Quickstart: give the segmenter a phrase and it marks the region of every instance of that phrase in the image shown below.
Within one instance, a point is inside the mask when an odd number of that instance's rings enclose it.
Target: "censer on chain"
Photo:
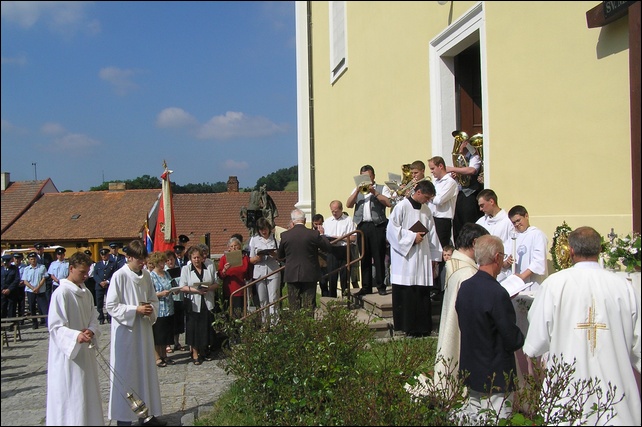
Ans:
[[[143,419],[143,424],[149,421],[154,417],[149,415],[149,409],[144,401],[136,395],[133,390],[126,393],[125,397],[127,400],[131,409],[139,418]],[[124,385],[123,381],[118,376],[108,361],[104,357],[95,344],[93,339],[89,344],[89,348],[94,348],[97,354],[103,362],[109,369],[109,370],[120,383]],[[111,376],[105,371],[105,367],[101,365],[101,368],[108,378]]]

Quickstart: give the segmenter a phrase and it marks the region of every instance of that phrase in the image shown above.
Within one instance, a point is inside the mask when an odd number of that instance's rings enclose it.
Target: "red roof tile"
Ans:
[[[249,240],[249,232],[240,217],[241,208],[248,206],[251,192],[226,192],[224,193],[174,194],[173,198],[177,235],[185,234],[190,239],[186,246],[199,243],[199,239],[207,233],[210,233],[210,250],[212,254],[222,254],[227,248],[227,243],[232,234],[239,233],[244,237],[244,244]],[[278,215],[275,219],[276,225],[285,228],[290,221],[290,214],[298,200],[298,193],[290,191],[272,191],[268,193],[277,207]]]
[[[36,241],[47,242],[51,244],[62,244],[70,242],[86,241],[90,239],[100,239],[120,241],[128,241],[139,237],[150,210],[160,195],[160,189],[150,190],[103,191],[52,193],[45,194],[10,227],[2,235],[2,244],[27,244]]]
[[[23,181],[11,182],[6,189],[1,191],[1,211],[0,228],[2,233],[18,219],[42,194],[54,192],[59,192],[50,178],[46,180],[32,181]]]

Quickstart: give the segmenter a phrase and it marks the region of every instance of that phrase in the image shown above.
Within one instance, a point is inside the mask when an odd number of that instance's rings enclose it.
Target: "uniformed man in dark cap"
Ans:
[[[2,255],[2,263],[0,277],[1,293],[0,314],[0,318],[15,317],[18,300],[19,291],[18,291],[20,280],[20,272],[16,266],[12,264],[13,259],[13,255],[9,254]]]
[[[69,271],[69,263],[65,259],[66,250],[64,247],[60,247],[55,250],[56,257],[57,259],[51,263],[47,271],[52,281],[52,293],[57,289],[60,284],[60,280],[67,278]]]
[[[17,252],[13,254],[14,260],[14,265],[16,265],[19,271],[21,280],[20,280],[18,288],[18,300],[16,310],[16,317],[20,317],[25,315],[25,286],[22,280],[22,273],[26,266],[24,262],[24,254],[21,252]],[[21,320],[19,324],[24,325],[24,320]]]
[[[88,290],[92,293],[94,306],[96,306],[96,283],[93,277],[93,273],[94,269],[96,263],[93,261],[92,252],[88,249],[83,252],[87,255],[92,259],[92,264],[91,264],[88,272],[88,276],[84,283]]]
[[[116,264],[116,270],[117,270],[126,264],[126,257],[122,254],[119,253],[119,249],[121,246],[119,243],[115,242],[110,242],[109,246],[111,250],[111,258]]]
[[[174,245],[174,253],[175,251],[177,261],[176,262],[176,266],[182,268],[182,266],[186,265],[185,258],[185,247],[184,245],[179,243],[179,244]]]
[[[190,240],[188,236],[182,234],[178,236],[178,243],[174,247],[175,252],[177,257],[177,266],[181,267],[187,264],[188,260],[185,252],[186,244]]]
[[[104,324],[106,319],[109,323],[111,320],[109,314],[105,315],[104,306],[105,298],[112,275],[117,269],[116,261],[112,259],[109,248],[101,248],[99,254],[100,252],[101,259],[94,264],[93,271],[93,278],[95,282],[95,291],[96,307],[98,314],[98,319],[100,324]]]
[[[50,245],[40,242],[34,244],[37,254],[37,260],[38,264],[44,265],[47,271],[53,260],[50,254],[45,252],[45,247]],[[51,295],[53,288],[53,281],[48,275],[45,281],[45,288],[47,299],[50,302]]]
[[[48,314],[49,304],[46,293],[45,280],[48,276],[47,270],[44,265],[38,263],[38,253],[34,251],[28,254],[29,265],[24,268],[21,278],[26,287],[25,291],[27,296],[30,315],[35,316],[38,314],[36,308],[38,308],[39,314],[44,315]],[[33,329],[38,329],[38,318],[33,318]]]

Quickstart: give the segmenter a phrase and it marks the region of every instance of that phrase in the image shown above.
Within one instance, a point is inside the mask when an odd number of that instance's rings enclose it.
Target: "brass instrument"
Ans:
[[[468,141],[469,144],[476,149],[481,159],[483,160],[483,135],[478,133],[471,137],[470,138],[466,132],[460,130],[456,130],[452,132],[454,140],[452,155],[453,167],[468,167],[468,162],[464,154],[460,153],[461,147],[464,142]],[[470,176],[468,175],[456,174],[456,179],[462,187],[468,187],[470,184]]]
[[[359,187],[359,191],[364,195],[368,195],[366,194],[370,193],[370,187],[371,183],[369,182],[364,182]]]

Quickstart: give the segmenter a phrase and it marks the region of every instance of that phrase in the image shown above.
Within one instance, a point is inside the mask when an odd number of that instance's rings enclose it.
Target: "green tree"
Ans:
[[[298,180],[298,166],[293,166],[289,168],[280,169],[264,177],[258,178],[255,188],[256,190],[263,185],[266,185],[266,191],[283,191],[290,182]]]

